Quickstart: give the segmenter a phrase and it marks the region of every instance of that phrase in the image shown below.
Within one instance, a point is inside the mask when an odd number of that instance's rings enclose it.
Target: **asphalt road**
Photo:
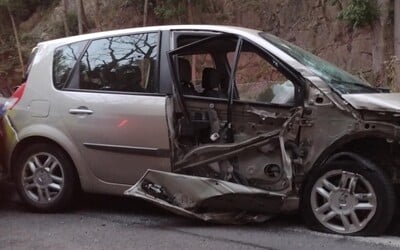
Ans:
[[[386,235],[379,237],[348,237],[314,232],[306,229],[297,215],[280,216],[262,224],[237,226],[208,224],[200,221],[179,217],[157,208],[152,205],[139,200],[120,197],[115,197],[92,195],[83,195],[77,200],[75,208],[66,213],[52,214],[39,214],[29,212],[21,203],[12,186],[8,184],[0,183],[0,249],[147,249],[297,249],[364,249],[400,249],[400,219],[394,222],[392,227]]]

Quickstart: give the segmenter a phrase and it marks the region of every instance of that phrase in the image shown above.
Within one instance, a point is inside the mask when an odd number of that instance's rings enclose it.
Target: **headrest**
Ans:
[[[116,72],[120,81],[132,84],[140,84],[142,76],[141,70],[139,66],[128,65],[124,65],[120,67],[119,67]]]
[[[204,68],[202,74],[202,87],[206,90],[211,90],[219,87],[221,83],[222,78],[221,77],[217,70],[213,68]]]
[[[184,83],[188,83],[191,82],[191,67],[190,63],[187,59],[183,58],[179,57],[181,58],[178,58],[179,73],[180,81]]]

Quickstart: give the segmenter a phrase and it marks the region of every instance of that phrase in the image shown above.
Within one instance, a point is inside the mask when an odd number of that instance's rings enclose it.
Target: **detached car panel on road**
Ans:
[[[385,93],[352,75],[285,41],[261,31],[225,26],[182,25],[139,28],[89,34],[40,43],[34,51],[22,95],[13,99],[15,103],[8,108],[3,124],[6,134],[6,166],[4,171],[15,179],[20,196],[31,208],[41,211],[56,211],[70,205],[78,186],[87,192],[131,195],[145,199],[177,213],[206,220],[235,223],[239,222],[262,221],[279,212],[300,209],[308,225],[317,230],[353,235],[382,233],[390,223],[395,209],[394,185],[399,184],[399,112],[397,94]]]

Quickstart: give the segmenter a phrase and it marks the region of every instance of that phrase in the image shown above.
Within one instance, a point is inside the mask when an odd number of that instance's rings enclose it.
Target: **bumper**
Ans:
[[[18,137],[17,133],[13,127],[7,115],[6,115],[2,117],[1,124],[1,140],[0,144],[1,150],[1,171],[4,175],[9,176],[11,172],[10,170],[11,166],[11,159],[12,153],[18,141]]]

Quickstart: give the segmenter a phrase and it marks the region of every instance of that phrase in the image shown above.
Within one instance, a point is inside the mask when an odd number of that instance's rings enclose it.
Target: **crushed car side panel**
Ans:
[[[270,218],[262,214],[269,213],[277,213],[282,205],[284,197],[284,195],[277,193],[220,180],[210,178],[191,176],[152,170],[148,170],[141,180],[131,188],[124,193],[127,195],[138,197],[147,200],[171,211],[177,214],[209,221],[228,223],[257,222],[263,221]]]
[[[298,199],[306,175],[318,162],[327,150],[341,150],[335,147],[336,142],[353,135],[376,134],[383,132],[389,135],[396,135],[398,130],[393,124],[373,122],[366,122],[361,114],[328,88],[322,80],[316,77],[311,76],[298,80],[291,78],[296,89],[295,93],[305,95],[290,105],[279,105],[268,103],[245,102],[231,94],[227,100],[200,97],[193,95],[184,95],[179,85],[179,81],[175,78],[175,109],[182,112],[169,112],[169,125],[174,154],[172,158],[172,173],[150,171],[125,194],[142,198],[179,214],[210,221],[227,222],[246,222],[259,220],[254,215],[264,214],[271,215],[280,211],[294,210],[298,204],[292,201]],[[233,91],[234,85],[232,70],[229,79],[229,90]],[[177,78],[178,73],[172,59],[170,65],[173,69]],[[190,53],[190,45],[182,49],[184,53]],[[277,67],[282,66],[272,58],[272,62]],[[308,81],[307,86],[302,87],[302,80]],[[232,40],[240,45],[241,40]],[[238,59],[236,47],[235,60]],[[180,54],[174,54],[176,60]]]
[[[270,131],[237,143],[225,144],[210,144],[194,148],[185,155],[175,169],[175,173],[171,173],[149,170],[135,186],[125,192],[126,195],[142,198],[178,214],[208,221],[227,223],[261,222],[284,209],[286,195],[291,192],[293,173],[292,168],[293,146],[286,144],[297,137],[302,109],[295,109],[290,117],[286,117],[286,121],[280,129]],[[260,116],[271,117],[270,113],[260,112]],[[278,116],[274,114],[274,119]]]

